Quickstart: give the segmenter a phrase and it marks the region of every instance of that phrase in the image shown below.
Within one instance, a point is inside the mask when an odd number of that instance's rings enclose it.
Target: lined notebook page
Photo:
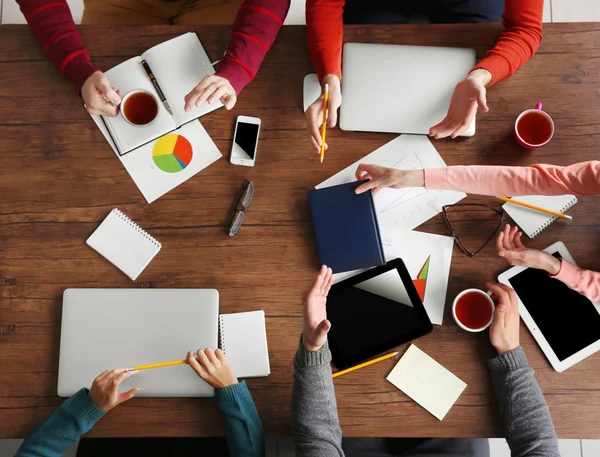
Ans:
[[[529,238],[534,238],[538,235],[555,221],[557,217],[535,210],[506,202],[502,207]],[[557,196],[514,196],[513,199],[550,210],[557,212],[564,213],[577,202],[577,198],[573,195],[568,194]]]
[[[161,244],[123,213],[115,207],[94,233],[87,239],[87,244],[111,262],[131,279],[135,280],[160,250]]]
[[[468,385],[461,380],[421,350],[412,344],[390,373],[386,379],[428,411],[441,421]]]
[[[266,333],[265,316],[264,310],[230,314],[224,314],[219,317],[219,327],[220,347],[228,359],[238,378],[255,377],[262,377],[270,375],[270,367]]]

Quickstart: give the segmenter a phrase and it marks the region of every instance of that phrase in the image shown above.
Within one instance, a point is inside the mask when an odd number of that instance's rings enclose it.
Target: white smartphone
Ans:
[[[238,116],[234,136],[230,160],[232,164],[252,167],[255,164],[261,120],[255,117],[242,116]]]

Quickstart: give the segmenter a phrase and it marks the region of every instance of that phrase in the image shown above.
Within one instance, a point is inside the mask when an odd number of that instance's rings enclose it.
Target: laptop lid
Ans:
[[[340,126],[341,130],[419,134],[428,134],[430,128],[442,121],[446,115],[454,89],[457,83],[466,77],[476,63],[476,53],[474,49],[458,48],[357,43],[345,43],[343,53],[343,72],[342,93],[343,99],[340,115]],[[472,136],[475,132],[475,119],[472,124],[461,136]]]
[[[183,359],[188,351],[209,347],[215,349],[218,343],[218,319],[219,295],[216,289],[66,289],[63,296],[63,304],[58,381],[58,395],[64,397],[71,396],[83,387],[89,388],[96,377],[104,370]],[[138,386],[141,390],[136,396],[157,397],[206,397],[214,395],[213,388],[199,378],[187,364],[161,368],[144,370],[124,381],[120,389],[121,393]]]

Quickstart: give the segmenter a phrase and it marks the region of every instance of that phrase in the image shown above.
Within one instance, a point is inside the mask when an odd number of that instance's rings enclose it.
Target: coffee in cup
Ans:
[[[145,90],[139,89],[131,91],[124,96],[121,102],[121,113],[126,121],[133,125],[140,126],[146,125],[152,122],[157,116],[159,107],[156,99],[153,94]]]
[[[494,302],[488,294],[478,289],[467,289],[457,295],[453,303],[452,309],[454,318],[457,324],[463,329],[470,332],[481,332],[492,324],[495,307]]]
[[[554,134],[554,124],[552,119],[546,112],[542,111],[542,104],[538,103],[535,109],[530,109],[525,111],[518,116],[515,122],[514,129],[514,134],[517,141],[521,146],[527,149],[536,149],[548,143]]]

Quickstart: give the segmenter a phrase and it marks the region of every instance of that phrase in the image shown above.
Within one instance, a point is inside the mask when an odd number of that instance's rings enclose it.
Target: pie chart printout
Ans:
[[[193,151],[192,146],[188,140],[184,136],[176,134],[167,134],[158,140],[155,144],[152,151],[152,157],[155,164],[158,168],[164,172],[171,173],[176,173],[182,171],[191,163],[193,156]]]

